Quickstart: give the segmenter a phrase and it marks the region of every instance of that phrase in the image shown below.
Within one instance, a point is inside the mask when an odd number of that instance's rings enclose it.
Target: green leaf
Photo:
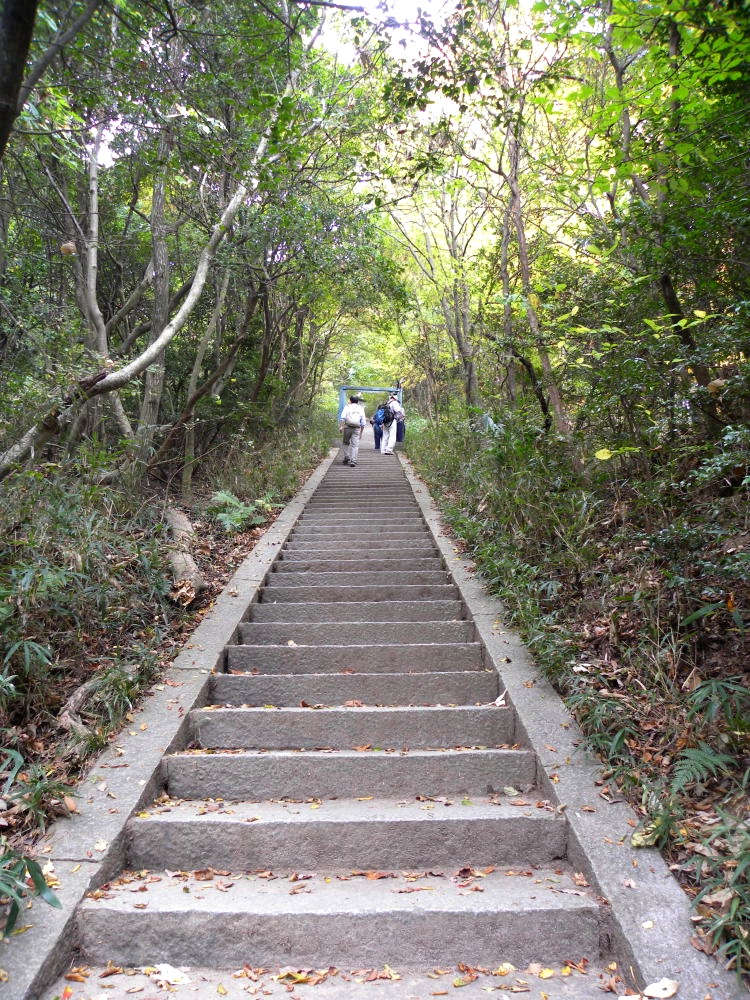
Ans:
[[[26,863],[27,870],[39,897],[41,898],[51,906],[58,909],[62,908],[62,904],[47,883],[43,873],[37,862],[27,858]]]

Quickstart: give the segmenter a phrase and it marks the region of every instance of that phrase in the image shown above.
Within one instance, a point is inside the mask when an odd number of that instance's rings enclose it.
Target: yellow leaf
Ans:
[[[226,996],[228,992],[226,988],[220,983],[217,987],[217,993],[221,996]]]
[[[613,457],[613,453],[610,449],[602,448],[595,452],[595,457],[601,461],[605,461]]]
[[[539,974],[539,978],[543,979],[547,979],[552,978],[555,974],[554,970],[550,968],[543,968]]]

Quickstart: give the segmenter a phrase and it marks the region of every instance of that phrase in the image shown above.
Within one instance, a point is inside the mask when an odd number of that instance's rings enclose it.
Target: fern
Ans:
[[[704,742],[697,747],[684,749],[675,763],[670,789],[675,796],[681,794],[691,785],[704,785],[730,773],[736,765],[735,759],[731,756],[717,752]]]
[[[222,490],[213,495],[207,509],[208,513],[221,525],[227,533],[235,532],[249,525],[258,525],[265,522],[266,515],[258,512],[258,506],[255,502],[245,503],[230,492]]]

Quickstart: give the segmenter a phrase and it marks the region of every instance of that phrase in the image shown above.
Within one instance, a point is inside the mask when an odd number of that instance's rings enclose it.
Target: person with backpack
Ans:
[[[349,403],[343,408],[339,420],[339,428],[343,434],[343,440],[344,453],[343,464],[356,467],[360,440],[366,424],[366,414],[364,408],[361,404],[363,398],[355,394],[350,397]]]
[[[388,401],[386,400],[380,404],[370,421],[373,427],[374,437],[374,446],[376,451],[380,450],[383,433],[383,423],[385,412],[385,408]]]
[[[396,441],[398,421],[404,419],[404,411],[398,399],[398,393],[392,392],[384,409],[383,426],[383,435],[381,443],[381,454],[386,455],[393,454]]]

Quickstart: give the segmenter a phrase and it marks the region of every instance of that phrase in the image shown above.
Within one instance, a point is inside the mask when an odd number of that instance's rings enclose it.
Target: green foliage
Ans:
[[[676,797],[684,792],[689,786],[696,785],[703,787],[709,785],[717,779],[731,774],[737,763],[735,757],[719,753],[712,746],[702,743],[696,747],[688,747],[680,751],[673,768],[671,783],[671,790]]]
[[[4,925],[0,930],[0,939],[9,937],[14,931],[25,900],[28,896],[37,897],[52,906],[59,909],[62,905],[48,885],[39,864],[32,858],[11,846],[4,836],[0,836],[0,905],[6,904],[7,908]]]
[[[738,744],[750,731],[750,689],[742,682],[746,679],[740,674],[728,677],[709,678],[696,686],[689,696],[688,718],[694,723],[701,722],[703,726],[719,729],[728,744]]]
[[[718,957],[741,976],[750,970],[750,940],[747,929],[750,924],[750,830],[746,822],[739,820],[736,815],[723,811],[719,813],[719,821],[711,830],[706,840],[705,849],[688,867],[689,873],[694,875],[701,887],[694,901],[703,918],[702,930]]]
[[[62,800],[70,790],[69,784],[59,778],[51,768],[40,762],[36,762],[25,767],[23,771],[16,774],[12,788],[7,794],[7,798],[18,806],[22,822],[25,826],[44,831],[47,827],[51,805]]]
[[[211,481],[239,499],[242,504],[253,505],[259,496],[271,503],[271,509],[297,492],[305,475],[314,468],[331,445],[335,434],[335,411],[327,412],[312,408],[306,412],[296,414],[283,424],[277,425],[258,441],[248,442],[242,434],[230,440],[226,454],[207,463]],[[269,519],[267,511],[263,521]]]
[[[232,493],[225,491],[219,491],[211,497],[207,511],[223,528],[229,534],[251,526],[263,524],[267,519],[270,512],[279,505],[272,502],[270,493],[251,502],[242,502]]]
[[[746,500],[724,490],[713,472],[702,481],[700,493],[689,487],[690,476],[726,448],[725,439],[702,447],[702,459],[680,478],[685,454],[678,452],[673,461],[631,465],[627,480],[596,463],[585,477],[574,466],[575,444],[535,433],[530,413],[505,411],[499,432],[487,439],[470,430],[468,420],[454,413],[446,424],[409,434],[407,450],[492,590],[503,599],[507,621],[519,629],[543,669],[563,693],[584,734],[584,744],[602,758],[612,787],[629,797],[645,818],[633,837],[633,846],[655,845],[674,858],[701,858],[722,843],[705,820],[712,803],[740,829],[750,773],[747,766],[750,708],[750,686],[735,666],[748,652],[746,628],[750,583],[745,526]],[[726,849],[710,875],[704,861],[702,872],[727,906],[700,908],[702,930],[712,946],[743,975],[750,971],[742,923],[748,917],[746,883],[734,877],[735,861],[745,873],[750,862]],[[711,894],[698,878],[702,898]]]
[[[0,592],[5,643],[0,690],[0,709],[5,719],[22,723],[46,703],[51,686],[71,669],[87,673],[98,664],[104,647],[132,645],[136,636],[161,635],[160,617],[168,612],[168,576],[158,541],[164,529],[154,520],[156,513],[133,506],[127,492],[96,486],[76,477],[76,470],[50,466],[44,473],[30,472],[16,475],[5,491],[5,502],[0,520]],[[85,463],[87,476],[93,472],[88,455]]]

